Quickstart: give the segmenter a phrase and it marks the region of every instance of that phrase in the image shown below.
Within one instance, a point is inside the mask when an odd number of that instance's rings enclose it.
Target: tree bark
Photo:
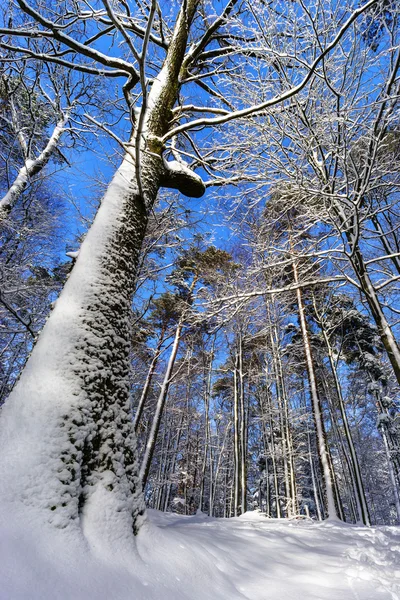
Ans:
[[[153,419],[149,438],[147,442],[143,459],[140,471],[140,476],[143,488],[145,487],[149,473],[152,459],[154,452],[161,420],[171,381],[174,366],[179,347],[183,324],[182,318],[181,321],[178,323],[170,356],[164,378],[163,382],[157,402],[156,409]]]
[[[350,259],[355,272],[358,279],[376,325],[381,339],[393,368],[397,381],[400,386],[400,349],[394,336],[391,328],[384,314],[376,291],[367,271],[362,252],[356,246]]]
[[[27,498],[26,502],[49,509],[50,520],[62,527],[81,520],[84,528],[88,533],[100,522],[106,529],[110,504],[124,505],[128,531],[136,528],[137,516],[145,511],[138,490],[135,445],[130,410],[129,385],[130,357],[130,335],[129,320],[133,279],[147,222],[147,211],[143,197],[138,196],[133,160],[127,155],[109,186],[94,222],[81,248],[77,262],[36,345],[21,377],[3,410],[1,436],[2,457],[10,457],[2,461],[3,481],[10,492]],[[159,161],[151,156],[142,162],[142,177],[145,185],[147,204],[154,202],[158,190],[159,174]]]
[[[349,463],[349,467],[350,475],[353,481],[354,496],[356,501],[358,516],[359,520],[365,525],[369,526],[371,524],[369,514],[360,467],[347,417],[342,391],[335,363],[331,344],[325,328],[321,320],[319,322],[327,350],[331,371],[333,375],[341,418],[343,425],[346,439],[349,450],[349,455],[345,452],[345,456]]]
[[[94,544],[108,542],[109,549],[137,531],[144,506],[138,475],[135,441],[130,408],[129,372],[130,368],[130,330],[129,319],[135,275],[149,213],[155,201],[159,187],[170,185],[187,195],[201,196],[206,191],[200,177],[187,169],[171,170],[163,159],[160,139],[169,130],[171,111],[179,94],[180,78],[190,28],[199,0],[188,0],[179,12],[165,61],[150,90],[141,137],[145,138],[140,151],[140,164],[135,164],[133,153],[126,156],[110,184],[91,228],[82,246],[76,263],[19,381],[4,408],[0,425],[1,473],[6,498],[11,502],[18,498],[38,511],[45,511],[50,521],[61,527],[81,527],[84,533]],[[136,141],[137,131],[133,131],[132,144]]]
[[[313,413],[317,436],[317,444],[323,479],[327,513],[329,519],[339,519],[338,509],[337,511],[338,500],[335,496],[334,482],[329,453],[323,419],[321,402],[319,397],[312,355],[303,302],[302,291],[299,287],[296,292],[299,314],[300,326],[302,334],[304,347]],[[294,283],[298,283],[298,273],[296,264],[293,262]]]

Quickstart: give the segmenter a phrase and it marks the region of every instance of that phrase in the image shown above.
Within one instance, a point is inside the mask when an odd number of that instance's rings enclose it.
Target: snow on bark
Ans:
[[[189,168],[189,166],[182,162],[174,160],[172,161],[163,160],[165,169],[162,180],[162,185],[168,188],[179,190],[183,195],[190,197],[199,198],[203,196],[206,190],[205,184],[200,176]]]
[[[137,525],[137,518],[144,511],[140,485],[138,485],[135,440],[131,418],[129,390],[130,348],[129,315],[134,272],[147,220],[146,212],[142,199],[138,197],[134,177],[135,169],[130,158],[126,157],[109,186],[92,227],[81,247],[76,264],[35,347],[19,381],[4,408],[0,425],[1,474],[3,494],[11,502],[19,500],[38,509],[46,509],[51,521],[62,528],[82,522],[83,530],[90,534],[128,536]],[[154,200],[158,187],[159,160],[148,156],[143,173],[148,198]]]
[[[170,114],[179,90],[179,74],[186,48],[189,29],[198,1],[193,0],[180,12],[158,85],[150,93],[144,128],[145,150],[139,153],[140,164],[136,165],[130,153],[125,157],[108,188],[94,222],[81,247],[73,270],[44,328],[20,379],[4,407],[0,427],[0,473],[5,501],[29,504],[43,522],[43,514],[59,527],[80,527],[93,545],[99,547],[105,538],[109,549],[114,552],[117,541],[132,540],[132,532],[137,530],[144,512],[144,503],[139,478],[129,390],[131,302],[138,260],[150,210],[161,185],[175,187],[190,196],[191,189],[197,198],[204,193],[201,179],[189,169],[165,166],[159,141],[170,125]]]
[[[36,158],[26,160],[24,166],[20,169],[16,178],[5,195],[0,201],[0,221],[8,215],[18,199],[27,187],[31,178],[38,174],[47,164],[56,149],[69,118],[69,113],[67,112],[59,121],[53,131],[44,149]]]

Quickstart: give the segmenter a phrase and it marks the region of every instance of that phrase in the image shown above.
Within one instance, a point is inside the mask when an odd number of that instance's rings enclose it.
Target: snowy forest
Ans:
[[[394,0],[4,0],[0,9],[0,475],[2,599],[233,600],[239,599],[400,600],[400,237],[400,4]],[[311,533],[309,561],[318,563],[328,546],[334,565],[315,567],[321,576],[306,578],[303,565],[272,575],[251,556],[253,542],[265,561],[297,562],[301,545]],[[219,553],[228,554],[237,542],[248,559],[238,584]],[[215,548],[189,557],[180,548],[201,547],[206,524]],[[189,574],[178,592],[183,563]],[[225,578],[213,580],[212,562]],[[203,583],[193,576],[197,568],[205,573]],[[340,562],[343,551],[352,566]]]

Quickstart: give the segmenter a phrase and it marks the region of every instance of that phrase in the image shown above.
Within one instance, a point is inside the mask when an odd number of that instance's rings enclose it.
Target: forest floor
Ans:
[[[200,514],[192,517],[148,511],[148,518],[133,546],[125,541],[118,544],[98,544],[91,547],[75,532],[58,531],[20,517],[17,525],[3,513],[0,517],[0,600],[279,600],[400,600],[400,528],[392,527],[366,528],[342,524],[267,519],[255,511],[233,519],[213,519]]]

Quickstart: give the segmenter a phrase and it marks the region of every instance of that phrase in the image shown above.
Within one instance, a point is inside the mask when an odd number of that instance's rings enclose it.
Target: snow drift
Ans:
[[[89,546],[78,530],[58,530],[35,521],[33,513],[11,514],[8,508],[8,515],[1,511],[0,600],[287,600],[400,600],[400,529],[393,527],[366,528],[341,524],[270,520],[255,512],[231,519],[215,519],[200,515],[189,517],[148,511],[148,517],[133,546],[124,539]]]

